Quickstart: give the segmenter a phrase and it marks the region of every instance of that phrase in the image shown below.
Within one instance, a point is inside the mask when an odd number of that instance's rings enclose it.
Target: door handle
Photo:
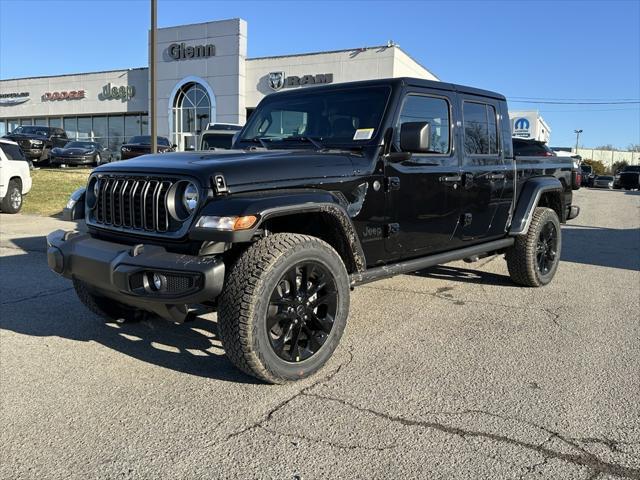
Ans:
[[[505,177],[505,175],[503,174],[489,174],[488,177],[489,180],[503,180]]]
[[[450,183],[461,182],[463,178],[459,175],[456,175],[452,176],[443,176],[439,178],[440,182],[446,183]]]

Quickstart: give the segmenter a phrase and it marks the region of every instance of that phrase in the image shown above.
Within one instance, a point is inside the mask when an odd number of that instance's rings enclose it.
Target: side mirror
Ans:
[[[401,124],[400,139],[400,148],[403,152],[424,153],[430,152],[430,126],[429,122],[409,122]]]
[[[172,148],[175,148],[173,149],[177,148],[177,144],[172,144]]]

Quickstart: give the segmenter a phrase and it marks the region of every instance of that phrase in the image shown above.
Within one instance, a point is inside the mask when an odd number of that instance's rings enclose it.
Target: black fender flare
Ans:
[[[236,243],[250,242],[261,231],[266,221],[274,218],[305,213],[320,213],[331,216],[345,241],[357,271],[362,271],[366,269],[366,263],[364,253],[353,223],[347,212],[344,200],[328,191],[308,190],[284,190],[268,192],[256,192],[244,194],[236,194],[225,197],[217,197],[204,206],[196,217],[205,216],[241,216],[254,215],[258,217],[257,223],[250,229],[232,232],[226,231],[219,231],[193,226],[188,234],[191,239]]]
[[[543,194],[549,192],[558,192],[561,202],[563,202],[563,195],[564,188],[561,182],[555,177],[534,177],[525,182],[516,205],[509,230],[509,235],[525,235],[528,231],[532,219],[533,213],[539,202]],[[562,212],[565,207],[561,204]],[[564,219],[560,218],[561,222]]]

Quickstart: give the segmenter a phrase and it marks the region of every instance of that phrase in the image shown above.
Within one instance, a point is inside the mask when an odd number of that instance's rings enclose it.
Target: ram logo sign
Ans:
[[[531,138],[530,122],[527,118],[519,117],[514,120],[513,127],[513,131],[512,133],[513,137],[526,138]]]

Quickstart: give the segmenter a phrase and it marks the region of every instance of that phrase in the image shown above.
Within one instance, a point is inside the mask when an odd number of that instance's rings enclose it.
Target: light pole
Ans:
[[[576,156],[578,154],[579,138],[580,134],[584,131],[581,129],[577,129],[573,132],[576,133],[576,143],[575,152]]]
[[[151,153],[157,153],[157,133],[156,110],[156,43],[157,21],[157,0],[151,0],[151,20],[150,43],[150,63],[149,67],[150,73],[150,107],[149,114],[151,143]]]

